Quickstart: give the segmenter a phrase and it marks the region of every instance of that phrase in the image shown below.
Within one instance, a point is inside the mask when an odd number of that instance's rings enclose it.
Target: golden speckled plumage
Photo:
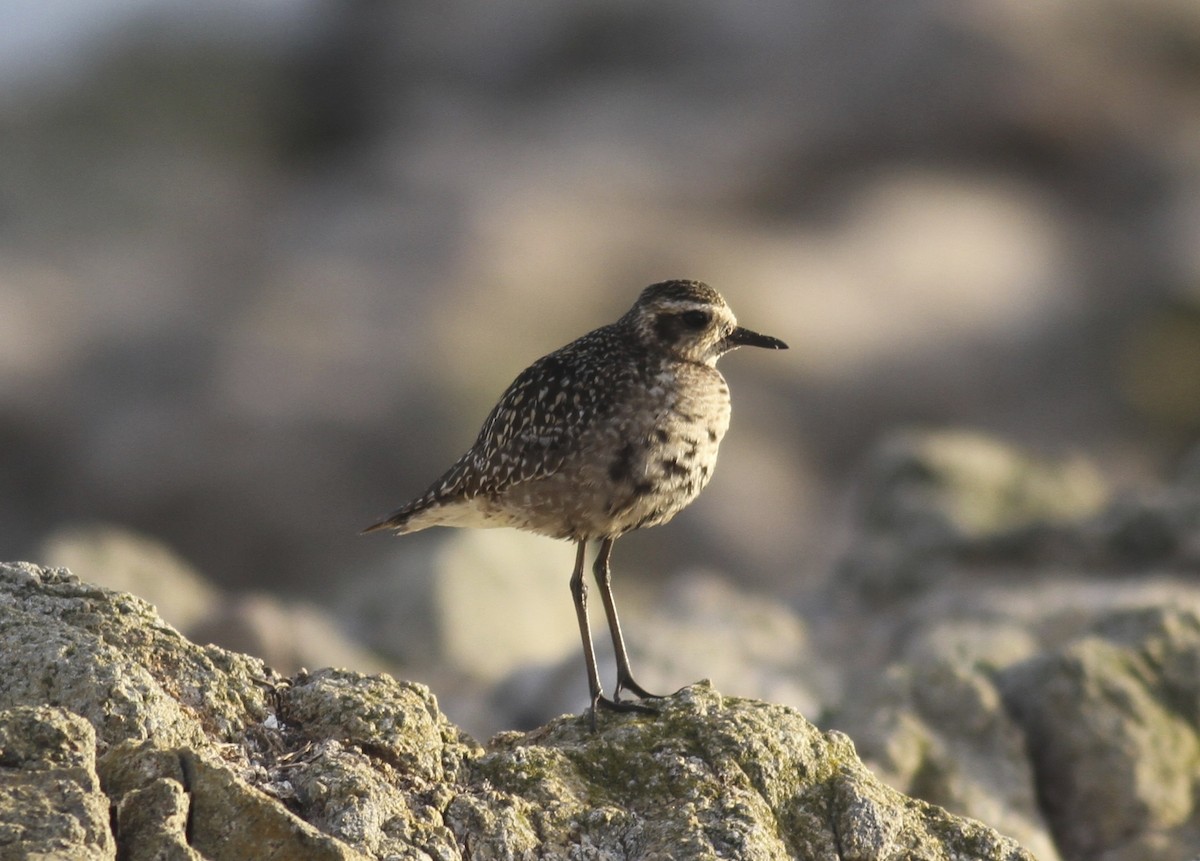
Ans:
[[[607,561],[613,540],[629,531],[666,522],[694,499],[710,480],[730,416],[729,389],[715,365],[719,356],[741,345],[786,349],[781,341],[740,328],[727,304],[716,291],[701,282],[677,280],[648,286],[624,316],[535,361],[509,386],[485,421],[473,446],[425,493],[366,530],[391,529],[403,534],[432,526],[513,527],[580,544],[573,584],[578,612],[587,592],[581,581],[584,542],[602,541],[597,567],[615,646],[621,637],[607,584]],[[599,689],[584,612],[579,620],[584,637],[593,702],[616,707],[633,705],[605,699]],[[648,697],[630,678],[622,644],[618,645],[618,694],[623,687]]]

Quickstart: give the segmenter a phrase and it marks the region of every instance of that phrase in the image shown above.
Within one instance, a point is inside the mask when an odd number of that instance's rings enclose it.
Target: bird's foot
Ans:
[[[620,698],[622,691],[627,691],[640,699],[663,699],[667,697],[652,693],[641,686],[629,675],[624,675],[619,677],[614,690],[614,700],[622,702]]]
[[[650,706],[641,703],[624,700],[613,699],[600,695],[593,700],[593,709],[598,706],[604,709],[619,712],[631,712],[649,714],[657,714],[658,710]]]
[[[598,691],[592,698],[590,713],[593,732],[597,727],[597,721],[596,716],[598,709],[624,713],[636,713],[654,715],[658,714],[657,709],[643,704],[629,701],[608,698]]]

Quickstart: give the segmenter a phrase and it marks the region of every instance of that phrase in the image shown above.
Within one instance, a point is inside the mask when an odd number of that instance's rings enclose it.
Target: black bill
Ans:
[[[751,346],[772,349],[788,349],[788,345],[781,340],[767,335],[760,334],[742,327],[736,327],[729,334],[726,339],[731,346]]]

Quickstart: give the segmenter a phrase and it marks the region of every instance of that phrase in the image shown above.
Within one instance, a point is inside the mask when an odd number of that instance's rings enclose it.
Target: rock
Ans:
[[[917,537],[943,535],[947,540],[997,535],[1045,522],[1074,521],[1097,512],[1108,496],[1104,482],[1090,464],[1075,457],[1058,462],[1036,459],[986,435],[960,430],[899,433],[887,439],[876,454],[866,491],[866,523],[885,528],[902,528]]]
[[[891,648],[860,646],[859,652],[873,651],[872,660],[859,666],[849,644],[840,665],[847,677],[845,699],[830,721],[855,739],[864,761],[893,788],[985,822],[1019,841],[1043,861],[1059,857],[1074,861],[1191,861],[1200,836],[1191,813],[1173,827],[1165,810],[1191,807],[1193,795],[1180,784],[1200,773],[1187,755],[1196,745],[1194,692],[1198,683],[1188,677],[1189,660],[1199,661],[1182,635],[1190,626],[1176,624],[1173,638],[1149,635],[1147,618],[1200,619],[1200,589],[1181,580],[1148,572],[1138,579],[1087,578],[1080,572],[1025,566],[1010,570],[988,570],[986,582],[971,567],[957,567],[939,588],[906,604],[889,605],[886,622],[875,621],[876,637]],[[868,622],[843,622],[865,643]],[[1144,658],[1142,653],[1172,655],[1171,661]],[[1143,793],[1165,795],[1152,802],[1138,797]],[[1138,780],[1156,787],[1153,791],[1136,788]]]
[[[211,614],[219,601],[220,593],[205,578],[164,543],[119,527],[103,524],[90,524],[59,528],[42,541],[39,558],[45,565],[67,567],[84,580],[113,590],[131,593],[150,602],[165,621],[183,631]]]
[[[130,861],[158,859],[162,861],[204,861],[203,857],[193,848],[187,845],[187,821],[189,810],[189,795],[178,780],[160,778],[142,788],[131,790],[123,795],[116,809],[116,831]]]
[[[231,742],[245,727],[266,717],[266,691],[271,672],[261,661],[211,646],[194,646],[157,616],[150,605],[136,597],[83,583],[64,569],[43,569],[25,563],[0,568],[0,642],[0,708],[47,703],[69,704],[70,710],[88,720],[96,730],[98,752],[123,740],[153,738],[163,746],[185,746],[213,742]]]
[[[906,799],[879,783],[860,763],[847,736],[820,732],[792,709],[748,700],[724,699],[705,684],[690,686],[665,702],[657,718],[603,717],[600,733],[591,732],[586,720],[564,717],[533,733],[498,735],[485,755],[467,764],[468,772],[489,789],[484,795],[458,795],[446,812],[447,821],[479,857],[520,857],[521,852],[548,851],[551,857],[566,857],[574,844],[591,858],[641,857],[754,858],[821,857],[862,858],[936,857],[957,852],[969,857],[1032,857],[982,825],[954,818],[934,806]],[[953,832],[953,848],[941,842],[947,831]]]
[[[805,623],[786,606],[767,597],[746,593],[724,578],[706,571],[691,571],[672,579],[647,608],[633,603],[621,613],[626,642],[638,681],[652,691],[671,691],[701,678],[740,695],[769,700],[815,715],[838,698],[836,679],[813,651]],[[554,667],[526,667],[498,687],[495,702],[507,726],[530,726],[558,713],[585,708],[589,697],[579,646]],[[593,628],[593,639],[602,667],[612,667],[612,649],[606,625],[601,619]],[[611,687],[611,678],[605,678],[606,689]]]
[[[96,734],[88,721],[61,708],[28,705],[0,710],[0,858],[69,858],[84,861],[109,861],[116,858],[117,845],[109,826],[109,807],[95,769]]]
[[[481,753],[479,746],[450,723],[438,710],[436,701],[425,686],[343,671],[323,671],[299,677],[280,696],[280,716],[305,754],[268,767],[272,786],[286,786],[296,808],[305,819],[332,835],[379,858],[397,857],[461,857],[457,842],[443,821],[442,808],[454,791],[463,761]]]
[[[1093,467],[1081,459],[1071,458],[1058,462],[1037,459],[982,434],[951,430],[898,433],[884,440],[869,463],[860,493],[862,535],[842,564],[842,582],[851,581],[861,594],[877,601],[925,589],[945,578],[947,566],[959,552],[1003,552],[1014,546],[1035,549],[1062,525],[1073,524],[1098,513],[1109,496],[1105,484]]]
[[[884,672],[863,670],[846,687],[850,694],[834,724],[852,734],[866,763],[885,781],[899,790],[985,822],[1021,842],[1043,861],[1060,857],[1072,861],[1191,861],[1200,842],[1200,809],[1196,789],[1200,757],[1200,592],[1164,583],[1104,583],[1027,584],[1023,593],[1005,599],[999,587],[976,591],[979,603],[971,617],[959,609],[956,621],[934,621],[948,609],[907,620],[914,632],[894,651],[895,663]]]
[[[58,529],[43,542],[40,557],[51,565],[68,567],[90,583],[119,591],[132,593],[151,603],[162,618],[193,640],[255,655],[280,672],[292,673],[306,666],[351,666],[373,671],[387,670],[385,662],[344,635],[333,619],[319,608],[302,602],[286,602],[262,593],[224,595],[163,543],[114,526],[92,525]]]
[[[292,861],[366,861],[367,856],[297,817],[275,800],[254,789],[222,765],[216,765],[184,754],[187,793],[190,800],[187,835],[190,842],[203,857],[233,861],[261,856],[269,848],[271,858]]]
[[[1090,531],[1089,537],[1097,546],[1097,555],[1127,569],[1167,565],[1187,567],[1193,569],[1200,564],[1200,479],[1200,448],[1183,464],[1180,479],[1172,484],[1125,495],[1110,506]]]
[[[557,661],[578,644],[578,633],[568,586],[574,559],[570,545],[506,528],[502,530],[456,530],[437,537],[404,537],[404,548],[391,554],[393,564],[344,585],[338,613],[356,630],[363,630],[365,641],[381,652],[408,662],[445,667],[493,682],[529,662]]]
[[[1060,857],[1040,809],[1034,772],[1025,755],[1025,738],[1019,725],[1008,714],[994,680],[976,664],[941,655],[892,666],[880,681],[856,699],[847,713],[840,716],[837,724],[851,732],[865,761],[888,785],[958,813],[984,821],[1028,847],[1040,861],[1055,861]]]
[[[98,761],[106,789],[115,802],[119,851],[132,857],[167,858],[240,859],[261,857],[268,848],[269,857],[299,861],[366,861],[366,856],[296,816],[275,798],[252,785],[214,751],[158,747],[152,742],[118,744]]]
[[[836,680],[814,653],[805,622],[785,604],[766,595],[754,594],[713,573],[693,570],[673,578],[637,625],[637,636],[628,643],[643,670],[641,678],[654,689],[670,690],[699,678],[711,679],[719,687],[746,696],[788,705],[806,714],[817,715],[836,695]]]
[[[1200,755],[1200,614],[1158,607],[1116,612],[1100,621],[1091,632],[1059,650],[1037,656],[1004,672],[1000,679],[1006,702],[1025,732],[1045,809],[1065,858],[1111,861],[1163,861],[1193,857],[1200,840],[1200,812],[1197,795]]]
[[[848,562],[829,583],[825,601],[837,611],[810,622],[824,650],[837,654],[846,697],[831,712],[831,721],[854,737],[865,760],[890,786],[984,822],[1017,839],[1043,859],[1122,861],[1191,861],[1199,844],[1200,712],[1197,632],[1200,594],[1194,575],[1200,547],[1200,459],[1188,465],[1176,483],[1126,492],[1109,503],[1083,470],[1076,478],[1068,464],[1043,463],[986,438],[908,434],[887,443],[868,484],[861,537],[852,542]]]
[[[275,859],[462,858],[782,858],[786,857],[1032,859],[1018,844],[979,824],[884,787],[860,762],[847,736],[818,730],[790,707],[722,697],[707,685],[695,685],[659,703],[659,716],[601,713],[596,732],[587,717],[567,716],[529,733],[504,733],[483,748],[452,725],[422,685],[329,669],[283,679],[252,658],[192,644],[159,620],[144,601],[81,583],[65,570],[0,564],[0,690],[1,728],[13,721],[65,726],[62,762],[81,792],[78,809],[115,811],[116,833],[96,836],[97,858],[241,859],[269,855]],[[0,823],[21,822],[29,802],[6,796]],[[12,858],[32,848],[24,834],[8,829]],[[11,767],[7,741],[2,765]]]
[[[260,658],[273,669],[286,674],[294,673],[305,667],[332,666],[352,666],[364,671],[377,672],[389,669],[390,665],[374,653],[351,640],[331,616],[316,606],[304,602],[283,600],[262,592],[228,596],[214,605],[210,613],[184,632],[196,642],[210,642],[227,649],[248,653]]]
[[[922,592],[953,579],[964,565],[999,567],[1021,565],[1033,574],[1053,563],[1078,570],[1084,577],[1117,576],[1156,567],[1194,569],[1200,560],[1200,454],[1184,464],[1179,480],[1165,486],[1111,494],[1090,463],[1074,456],[1057,461],[1035,458],[988,436],[961,431],[905,432],[884,439],[869,465],[861,494],[859,535],[841,565],[839,582],[854,584],[859,595],[878,602]]]

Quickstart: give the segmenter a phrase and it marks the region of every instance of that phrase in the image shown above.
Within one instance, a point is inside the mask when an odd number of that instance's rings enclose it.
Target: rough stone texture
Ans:
[[[95,729],[99,752],[122,740],[153,738],[163,746],[187,746],[215,742],[234,742],[247,724],[266,717],[266,694],[272,673],[258,660],[210,646],[194,646],[161,620],[144,600],[84,583],[65,570],[20,565],[4,567],[0,583],[0,698],[0,708],[22,705],[61,705],[88,720]]]
[[[219,591],[196,570],[164,543],[113,525],[96,523],[80,523],[56,529],[41,542],[36,559],[44,565],[67,568],[88,582],[118,591],[131,593],[150,602],[165,622],[185,632],[193,625],[211,614],[220,599]]]
[[[1055,652],[1039,655],[1008,670],[1001,677],[1005,698],[1017,720],[1024,727],[1046,812],[1066,858],[1111,861],[1170,861],[1193,858],[1200,839],[1197,784],[1200,779],[1200,617],[1195,612],[1151,608],[1117,613],[1102,620],[1091,633]]]
[[[0,711],[0,859],[37,858],[69,858],[89,861],[115,858],[117,847],[109,827],[108,803],[95,770],[95,732],[87,721],[63,709],[43,706],[24,706]]]
[[[1200,546],[1200,460],[1193,456],[1176,481],[1162,486],[1126,491],[1097,509],[1101,494],[1072,492],[1068,475],[1083,476],[1079,488],[1098,488],[1089,469],[1030,455],[978,435],[909,432],[884,442],[863,483],[861,540],[854,540],[841,576],[830,581],[830,621],[819,631],[845,679],[845,696],[827,719],[855,739],[865,761],[898,790],[983,821],[1016,839],[1045,861],[1193,861],[1200,842],[1195,786],[1200,785],[1200,660],[1196,646],[1200,591],[1194,579]],[[1062,498],[1047,500],[1042,492],[1058,484]],[[970,466],[977,456],[993,467]]]
[[[468,763],[467,771],[484,792],[458,795],[450,804],[445,819],[477,858],[549,850],[550,857],[567,857],[573,847],[589,858],[924,858],[928,857],[1029,858],[1028,854],[984,825],[953,817],[936,807],[904,797],[879,783],[860,763],[847,736],[820,732],[794,710],[753,701],[723,699],[706,685],[696,685],[671,698],[657,718],[605,719],[599,733],[593,735],[584,719],[563,718],[534,733],[498,735],[485,755]]]
[[[290,673],[307,666],[352,666],[367,671],[382,671],[390,668],[373,653],[350,640],[326,612],[310,604],[261,593],[221,592],[163,543],[132,531],[102,523],[82,523],[57,529],[42,542],[36,559],[44,565],[66,567],[86,582],[135,595],[151,603],[162,619],[196,642],[209,643],[257,656],[279,671]]]
[[[187,820],[189,808],[189,795],[178,780],[159,778],[139,789],[132,790],[124,794],[116,808],[116,833],[129,861],[203,861],[203,855],[186,844]]]
[[[1024,737],[1018,724],[1009,716],[993,678],[976,666],[942,657],[893,666],[872,690],[858,697],[841,722],[852,729],[863,759],[887,782],[901,791],[976,817],[1020,841],[1042,861],[1057,861],[1059,854],[1040,811],[1033,771],[1026,757]]]
[[[2,764],[44,763],[27,772],[68,770],[68,784],[51,775],[27,796],[7,795],[0,815],[11,858],[56,839],[96,848],[89,858],[231,859],[500,858],[694,858],[1029,859],[1033,856],[991,829],[885,787],[860,763],[847,736],[819,731],[789,707],[724,698],[703,684],[664,701],[658,717],[601,714],[597,733],[583,717],[563,717],[530,734],[505,733],[483,748],[448,723],[427,688],[387,677],[329,670],[282,679],[253,659],[190,643],[158,619],[144,601],[83,584],[66,571],[19,564],[0,567],[0,727],[22,726],[12,737],[29,738],[24,722],[61,741],[37,745],[37,757],[4,735]],[[65,817],[64,833],[28,834],[8,827],[39,808],[36,799],[63,786],[77,786]],[[116,837],[107,831],[106,800],[114,812]]]

